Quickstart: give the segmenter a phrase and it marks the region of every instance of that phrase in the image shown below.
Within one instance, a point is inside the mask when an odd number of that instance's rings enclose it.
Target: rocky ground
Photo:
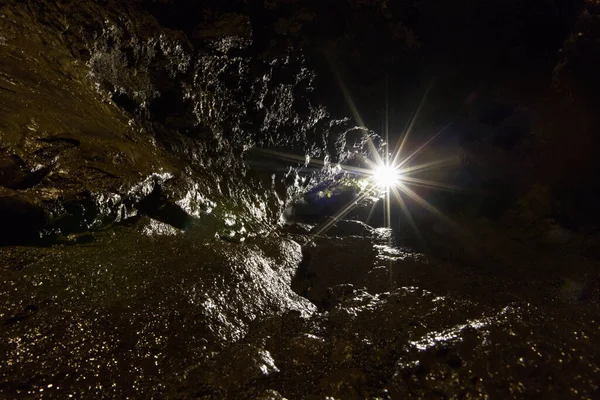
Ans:
[[[600,364],[597,353],[599,297],[598,260],[561,249],[524,242],[514,237],[497,238],[494,231],[460,249],[456,239],[447,260],[388,245],[388,231],[348,220],[302,248],[298,243],[307,240],[305,235],[276,236],[233,243],[207,237],[199,230],[178,231],[145,217],[109,231],[96,234],[89,243],[54,245],[50,247],[2,247],[2,392],[5,396],[31,398],[99,397],[114,398],[419,398],[490,397],[593,398],[599,394]]]
[[[358,92],[360,106],[374,102],[375,81],[386,71],[415,72],[406,65],[428,55],[419,51],[417,10],[433,22],[445,9],[375,1],[343,3],[340,13],[321,21],[322,5],[310,2],[206,2],[201,9],[183,1],[52,1],[24,2],[8,0],[0,5],[0,398],[201,398],[210,399],[595,398],[600,396],[600,278],[600,241],[595,223],[593,139],[566,146],[564,126],[578,133],[592,131],[594,118],[569,119],[594,103],[594,75],[584,61],[595,55],[597,2],[587,1],[573,17],[574,24],[554,74],[562,91],[543,102],[513,93],[508,105],[474,96],[447,139],[425,151],[421,162],[451,156],[464,162],[425,176],[469,189],[457,194],[419,193],[454,219],[454,224],[427,214],[408,202],[420,234],[415,235],[407,218],[395,218],[391,229],[382,227],[381,202],[367,225],[369,205],[365,203],[326,230],[320,228],[360,191],[356,180],[341,173],[336,162],[353,164],[382,146],[379,136],[351,119],[332,115],[328,108],[338,100],[329,92],[339,84],[330,72],[319,71],[319,51],[327,50]],[[366,57],[384,53],[384,61],[363,74],[354,52]],[[579,161],[557,166],[551,154],[571,160],[583,153]],[[573,103],[563,111],[557,98],[568,92]],[[304,167],[309,159],[323,160],[316,168]],[[417,133],[436,125],[430,122],[417,125]]]

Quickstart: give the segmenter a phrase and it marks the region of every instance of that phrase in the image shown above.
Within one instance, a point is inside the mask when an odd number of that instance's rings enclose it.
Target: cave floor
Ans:
[[[308,238],[298,233],[251,239],[244,243],[228,243],[193,231],[173,232],[144,217],[135,222],[92,234],[86,242],[38,247],[1,247],[0,258],[3,279],[0,283],[0,394],[22,398],[290,398],[593,398],[599,394],[600,361],[597,349],[600,342],[598,261],[576,249],[528,243],[521,238],[479,227],[477,241],[459,243],[446,234],[432,234],[426,241],[439,244],[427,255],[388,244],[388,231],[349,221],[301,248],[298,244]]]

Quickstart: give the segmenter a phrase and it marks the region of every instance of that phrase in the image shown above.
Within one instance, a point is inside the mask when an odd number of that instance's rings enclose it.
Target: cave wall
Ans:
[[[18,237],[36,238],[40,232],[65,234],[80,232],[138,214],[137,203],[152,193],[153,197],[141,204],[142,211],[183,226],[220,203],[223,215],[232,212],[248,215],[257,233],[278,220],[288,201],[302,193],[306,181],[313,187],[329,175],[319,170],[317,180],[298,179],[297,169],[303,162],[267,162],[267,168],[250,168],[242,159],[252,147],[264,147],[335,162],[352,162],[353,152],[365,152],[365,134],[374,138],[374,131],[356,129],[357,122],[347,117],[354,113],[343,93],[347,90],[368,129],[380,130],[387,84],[392,135],[398,135],[433,76],[438,76],[414,131],[416,146],[440,126],[458,116],[454,137],[434,148],[432,158],[454,146],[484,176],[484,191],[503,194],[508,186],[512,194],[501,208],[506,209],[535,185],[549,186],[570,210],[580,207],[567,194],[595,176],[593,120],[595,76],[593,71],[595,3],[574,1],[498,2],[462,2],[455,4],[373,1],[334,2],[262,1],[193,2],[169,0],[113,1],[6,2],[3,6],[3,31],[0,49],[4,54],[1,99],[3,107],[2,205],[10,221],[29,221]],[[513,130],[512,122],[480,123],[490,103],[513,108],[532,121],[509,150],[499,134]],[[578,226],[583,217],[561,209],[554,213]],[[578,144],[558,132],[578,131]],[[522,170],[513,170],[523,156],[528,159]],[[559,55],[555,53],[572,30]]]
[[[276,192],[275,184],[297,170],[286,168],[275,177],[250,171],[243,159],[245,152],[254,146],[274,148],[301,155],[343,162],[365,143],[361,134],[348,144],[345,133],[355,130],[355,123],[348,118],[334,119],[313,93],[315,73],[306,67],[303,54],[290,48],[269,55],[257,49],[250,17],[234,7],[235,14],[212,11],[211,5],[197,4],[193,10],[206,12],[197,25],[173,25],[167,14],[161,14],[160,4],[144,2],[47,2],[30,3],[8,2],[2,6],[2,88],[0,98],[2,105],[2,213],[19,232],[15,237],[7,227],[2,240],[24,242],[47,236],[65,236],[103,227],[141,213],[151,215],[182,229],[202,216],[216,231],[227,214],[237,214],[254,233],[262,232],[278,222],[286,202],[299,188]],[[287,179],[297,186],[301,180]],[[177,4],[168,4],[178,11]]]

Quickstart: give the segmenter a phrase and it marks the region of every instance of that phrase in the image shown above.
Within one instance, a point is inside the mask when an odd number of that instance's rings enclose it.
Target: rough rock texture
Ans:
[[[256,232],[277,221],[287,196],[274,193],[271,178],[250,173],[241,158],[246,150],[255,145],[301,150],[302,156],[318,156],[344,162],[364,144],[362,131],[347,142],[346,133],[355,130],[350,120],[332,120],[321,104],[311,102],[313,73],[302,66],[302,56],[289,53],[262,60],[251,51],[252,39],[244,32],[223,32],[218,26],[205,26],[194,47],[184,32],[161,27],[153,16],[136,5],[112,3],[104,8],[92,2],[43,2],[30,6],[10,2],[2,7],[2,89],[0,93],[3,155],[0,161],[1,214],[10,221],[31,220],[16,233],[3,230],[1,240],[16,243],[28,242],[44,235],[66,235],[105,226],[141,212],[148,215],[171,207],[172,213],[187,214],[192,218],[215,211],[222,220],[227,213],[238,213]],[[247,24],[242,17],[229,15],[236,23]],[[152,193],[156,198],[139,204]],[[295,170],[280,172],[278,179]]]
[[[1,340],[0,391],[7,397],[27,396],[74,397],[144,398],[163,395],[172,388],[171,380],[181,376],[227,344],[243,338],[253,320],[292,309],[307,316],[315,307],[290,289],[291,281],[301,257],[300,246],[292,241],[275,237],[260,239],[244,244],[230,243],[206,236],[197,230],[189,230],[185,233],[174,232],[147,219],[140,219],[132,226],[123,226],[96,236],[92,244],[72,246],[56,246],[51,249],[25,248],[2,249],[2,283],[0,287],[0,318],[2,322]]]
[[[593,398],[598,392],[600,365],[595,350],[598,339],[598,299],[597,261],[550,247],[536,248],[515,238],[499,238],[495,232],[479,227],[480,239],[465,246],[447,234],[445,254],[452,262],[388,246],[389,231],[372,229],[355,221],[342,222],[304,249],[304,265],[297,271],[302,256],[300,246],[287,238],[273,237],[236,244],[205,237],[202,231],[192,229],[182,233],[145,217],[96,235],[92,243],[44,248],[3,247],[1,298],[1,390],[5,396],[31,398],[97,397],[230,398],[356,398],[449,397],[456,396]],[[292,291],[291,286],[320,306],[320,310]]]
[[[311,285],[305,292],[324,311],[307,317],[295,312],[257,322],[244,339],[190,373],[183,381],[181,393],[196,392],[203,398],[325,398],[353,399],[366,398],[515,398],[528,397],[592,398],[599,393],[600,364],[594,347],[599,339],[597,314],[599,296],[596,261],[546,248],[547,255],[513,239],[500,239],[489,232],[470,245],[474,248],[462,255],[456,254],[461,244],[448,238],[454,251],[451,263],[389,247],[384,233],[379,231],[357,235],[352,222],[344,222],[331,236],[318,238],[316,248],[307,250],[309,257],[301,279]],[[564,263],[570,265],[570,274],[564,275]]]
[[[566,42],[555,77],[559,87],[581,88],[595,81],[587,61],[595,56],[596,3],[540,0],[448,3],[374,0],[338,1],[336,14],[323,1],[47,0],[25,2],[8,0],[0,8],[0,397],[25,398],[323,399],[398,398],[595,398],[600,395],[598,241],[595,216],[587,211],[594,203],[595,140],[567,146],[570,130],[592,139],[594,99],[578,89],[568,98],[549,89],[552,54],[581,11],[573,36]],[[439,68],[446,68],[441,89],[430,91],[431,105],[424,107],[406,149],[415,149],[452,114],[458,122],[414,163],[451,159],[454,163],[421,176],[469,189],[442,195],[427,188],[414,189],[426,200],[457,219],[453,224],[421,211],[416,202],[405,201],[419,231],[415,234],[407,217],[394,218],[392,229],[374,228],[360,221],[336,221],[336,213],[355,200],[362,183],[342,172],[337,162],[356,164],[368,154],[367,137],[382,146],[373,131],[349,119],[331,116],[330,109],[350,116],[354,104],[378,125],[386,80],[395,103],[415,103],[415,88]],[[371,197],[346,216],[382,226],[382,203]],[[509,67],[534,58],[534,72],[511,74]],[[488,74],[500,75],[492,88],[474,89]],[[391,107],[392,123],[404,122],[408,111]],[[445,34],[433,38],[434,26]],[[578,161],[578,148],[588,152]],[[457,108],[448,98],[460,98]]]
[[[274,233],[286,203],[302,184],[293,166],[272,175],[249,170],[243,158],[246,151],[256,145],[274,147],[305,156],[317,156],[334,161],[347,160],[364,145],[365,129],[356,129],[350,119],[333,120],[322,106],[311,101],[313,73],[303,66],[302,54],[287,52],[264,58],[252,51],[252,28],[231,30],[226,25],[248,25],[243,15],[218,16],[192,34],[164,27],[138,3],[54,2],[23,3],[5,1],[0,8],[0,137],[3,145],[0,161],[0,231],[2,280],[0,294],[2,332],[0,392],[8,397],[147,397],[167,395],[177,380],[225,346],[242,338],[253,320],[294,310],[307,315],[316,308],[291,290],[291,282],[302,256],[299,245]],[[312,177],[328,176],[327,166]]]

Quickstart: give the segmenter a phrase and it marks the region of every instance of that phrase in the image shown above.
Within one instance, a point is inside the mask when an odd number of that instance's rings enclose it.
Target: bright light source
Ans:
[[[373,172],[373,179],[376,184],[381,187],[385,189],[395,186],[399,183],[401,179],[401,175],[397,169],[393,167],[383,165],[376,168]]]

